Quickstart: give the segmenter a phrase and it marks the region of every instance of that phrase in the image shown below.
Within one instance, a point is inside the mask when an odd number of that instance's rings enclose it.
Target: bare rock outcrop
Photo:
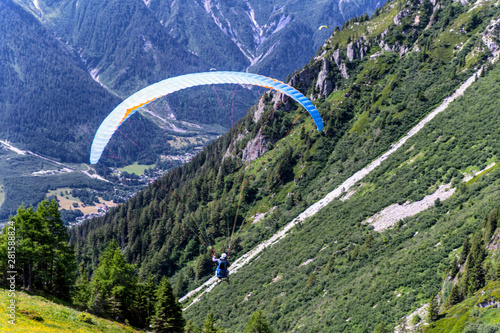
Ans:
[[[313,65],[314,66],[309,66],[305,68],[301,71],[293,75],[289,83],[292,86],[303,93],[305,93],[307,89],[312,83],[317,76],[319,72],[319,66]]]
[[[261,98],[258,103],[256,110],[254,112],[253,116],[253,120],[256,124],[258,122],[264,112],[265,108],[265,104],[262,98]]]
[[[483,44],[489,49],[493,56],[493,62],[500,56],[500,48],[499,44],[500,36],[500,18],[496,18],[491,20],[489,25],[486,28],[483,34],[482,39]]]
[[[364,37],[352,42],[347,45],[347,58],[351,61],[364,58],[369,49],[369,46],[364,43],[368,40]]]
[[[405,17],[409,15],[410,11],[409,9],[404,9],[406,10],[403,10],[396,15],[393,20],[394,24],[398,26],[402,24],[401,20]]]
[[[336,49],[333,54],[332,59],[333,60],[340,71],[343,78],[347,79],[349,77],[346,66],[343,60],[340,56],[340,50],[338,49]]]
[[[242,152],[242,160],[244,163],[252,161],[263,155],[263,154],[267,152],[267,142],[266,138],[262,134],[260,130],[256,137],[248,142],[246,147]]]
[[[319,94],[325,97],[329,95],[333,90],[334,89],[334,85],[331,79],[328,78],[328,73],[332,70],[330,62],[328,59],[323,59],[321,71],[319,72],[317,81],[316,85],[316,89],[319,91]]]

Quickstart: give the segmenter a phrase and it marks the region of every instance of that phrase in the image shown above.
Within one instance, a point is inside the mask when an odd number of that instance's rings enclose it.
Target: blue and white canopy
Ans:
[[[126,99],[111,112],[101,124],[96,133],[91,147],[90,164],[96,164],[99,160],[106,146],[114,133],[122,123],[142,107],[159,98],[171,93],[184,89],[196,86],[216,84],[245,84],[258,86],[276,90],[291,97],[303,106],[309,113],[313,119],[319,132],[323,129],[323,124],[321,116],[310,100],[297,90],[290,86],[280,81],[256,74],[243,72],[223,72],[212,71],[210,72],[196,73],[183,75],[167,79],[151,85],[137,92]]]

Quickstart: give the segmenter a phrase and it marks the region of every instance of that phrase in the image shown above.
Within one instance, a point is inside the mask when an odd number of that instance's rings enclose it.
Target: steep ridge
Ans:
[[[175,38],[219,70],[236,69],[249,71],[271,76],[282,80],[293,70],[300,67],[310,59],[312,53],[322,44],[336,25],[340,26],[349,18],[373,12],[378,4],[374,1],[362,1],[348,8],[343,16],[340,7],[346,7],[339,1],[328,1],[321,3],[314,1],[283,1],[278,4],[271,1],[240,0],[229,2],[214,0],[199,1],[195,0],[174,1],[170,2],[153,0],[147,4]],[[319,25],[328,25],[330,29],[319,31]],[[213,40],[213,45],[208,45],[204,41],[208,39]]]
[[[230,273],[232,275],[236,273],[269,246],[272,246],[278,242],[287,235],[288,231],[300,223],[313,216],[332,201],[340,197],[350,190],[353,186],[365,177],[369,173],[377,167],[393,153],[397,151],[407,140],[416,134],[430,121],[438,114],[446,109],[449,104],[462,95],[469,86],[474,82],[481,71],[475,73],[460,86],[451,96],[447,98],[434,110],[414,127],[389,150],[376,159],[367,166],[358,171],[326,196],[312,205],[289,223],[281,230],[266,241],[261,243],[255,248],[239,257],[231,266]],[[182,302],[187,300],[194,295],[197,295],[188,306],[183,309],[185,310],[198,301],[206,293],[210,292],[218,282],[217,277],[212,277],[201,286],[189,292],[178,301]],[[202,294],[198,294],[201,290]]]
[[[119,100],[92,80],[71,53],[32,17],[19,6],[8,0],[0,4],[1,15],[0,22],[2,29],[0,68],[1,81],[0,90],[0,126],[2,139],[21,144],[21,148],[26,148],[40,154],[60,159],[67,162],[83,161],[85,149],[90,146],[91,134],[89,127],[97,126],[101,108],[110,107]],[[60,91],[76,91],[71,94],[61,94]],[[38,140],[31,140],[36,135]],[[61,81],[61,77],[67,78]]]

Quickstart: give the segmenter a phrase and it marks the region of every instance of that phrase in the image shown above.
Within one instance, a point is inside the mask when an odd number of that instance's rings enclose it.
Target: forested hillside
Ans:
[[[59,42],[32,17],[11,0],[0,3],[0,25],[2,30],[0,71],[1,78],[0,89],[0,124],[2,138],[21,143],[27,148],[51,156],[70,161],[82,160],[86,150],[90,145],[91,134],[88,126],[95,127],[98,123],[102,108],[110,108],[119,101],[89,77],[84,69]]]
[[[389,148],[479,69],[483,68],[477,82],[466,93],[358,184],[349,199],[334,201],[235,275],[231,285],[220,285],[184,313],[199,325],[211,309],[216,306],[220,325],[231,331],[241,331],[251,314],[258,308],[265,311],[274,329],[281,331],[350,331],[367,332],[392,326],[440,292],[443,280],[453,259],[453,254],[469,235],[480,232],[486,245],[497,231],[495,227],[485,237],[482,229],[484,216],[499,206],[497,169],[499,128],[497,118],[500,71],[494,61],[498,56],[499,10],[494,2],[460,3],[445,0],[436,2],[396,1],[387,4],[370,18],[363,16],[350,20],[323,45],[314,59],[291,77],[290,83],[313,99],[325,122],[325,129],[318,133],[310,118],[296,105],[280,95],[269,93],[226,135],[212,143],[190,163],[172,172],[102,218],[90,221],[70,231],[78,259],[91,271],[97,264],[99,255],[112,239],[116,239],[129,263],[138,264],[140,279],[152,274],[172,276],[175,294],[181,296],[213,274],[207,245],[223,251],[229,245],[234,259],[271,235],[313,203]],[[432,208],[400,221],[389,229],[378,233],[364,221],[389,205],[418,201],[449,183],[454,194],[445,201],[436,200]],[[464,176],[482,170],[477,176],[463,183]],[[441,295],[443,305],[448,295]]]
[[[126,0],[107,2],[91,0],[84,1],[39,1],[40,11],[40,21],[58,36],[75,49],[85,66],[97,80],[110,89],[125,97],[135,92],[139,88],[166,78],[195,71],[206,70],[210,68],[197,56],[178,44],[152,15],[143,2]]]
[[[34,18],[11,0],[0,3],[0,24],[3,34],[0,47],[0,73],[1,77],[0,94],[0,125],[2,138],[20,144],[22,148],[32,150],[42,155],[54,157],[66,162],[81,162],[87,160],[91,142],[95,130],[107,113],[102,110],[110,110],[121,101],[92,79],[70,49],[56,39]],[[134,125],[140,133],[145,132],[141,136],[153,140],[156,128],[143,129],[149,124],[138,116]]]

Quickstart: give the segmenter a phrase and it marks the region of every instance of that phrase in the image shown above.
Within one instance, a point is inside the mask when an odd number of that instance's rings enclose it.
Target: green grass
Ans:
[[[499,166],[500,165],[496,164],[495,165],[489,168],[484,170],[475,176],[470,180],[467,183],[467,185],[469,185],[475,182],[481,178],[482,177],[494,170],[498,168]]]
[[[136,162],[134,164],[118,169],[123,172],[125,171],[132,174],[140,175],[144,174],[145,170],[149,168],[154,167],[154,165],[141,165]]]
[[[369,121],[368,117],[369,115],[369,110],[365,111],[360,115],[358,119],[354,124],[350,131],[352,133],[361,134],[364,130],[367,125],[368,125]]]
[[[327,45],[335,45],[337,42],[340,46],[344,46],[347,44],[346,41],[350,36],[353,41],[356,36],[359,38],[364,35],[364,36],[371,37],[377,36],[390,26],[393,22],[394,17],[398,14],[397,5],[393,5],[387,12],[382,13],[377,17],[370,21],[359,23],[350,24],[347,29],[342,30],[335,33],[334,35],[329,41]]]
[[[122,324],[90,315],[91,319],[91,323],[84,322],[77,317],[84,313],[46,299],[44,297],[32,295],[22,292],[16,292],[15,300],[16,300],[15,324],[13,325],[8,322],[9,318],[6,314],[6,305],[12,300],[8,295],[8,291],[4,289],[0,289],[0,300],[3,312],[0,318],[0,332],[47,332],[62,333],[66,332],[70,333],[79,332],[141,332]]]
[[[442,314],[443,317],[423,330],[427,333],[441,333],[462,332],[465,327],[468,322],[476,323],[481,323],[489,325],[494,324],[500,324],[500,309],[491,307],[489,308],[479,308],[477,305],[489,299],[498,300],[497,296],[500,291],[500,281],[494,281],[496,282],[491,282],[484,288],[475,293],[474,295],[461,302]]]

